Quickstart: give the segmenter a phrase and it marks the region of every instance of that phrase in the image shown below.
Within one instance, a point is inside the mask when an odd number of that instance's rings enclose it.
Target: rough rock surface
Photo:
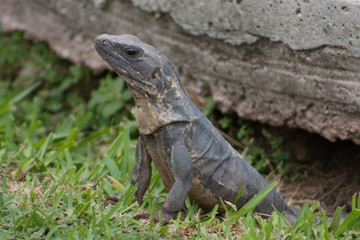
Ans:
[[[130,33],[153,45],[170,58],[178,68],[188,87],[203,95],[211,94],[223,111],[233,110],[243,117],[279,126],[284,125],[301,128],[318,133],[330,140],[343,139],[350,139],[360,144],[360,57],[360,42],[359,37],[360,5],[355,1],[315,1],[311,0],[293,1],[253,1],[247,0],[239,1],[201,0],[168,1],[160,0],[109,1],[101,0],[63,0],[59,1],[37,0],[28,1],[16,0],[0,0],[0,23],[5,31],[17,29],[25,31],[28,37],[46,40],[60,55],[78,63],[83,63],[97,70],[105,69],[106,65],[97,55],[93,48],[93,38],[102,33],[121,34]]]
[[[341,46],[349,50],[351,55],[360,57],[360,34],[359,30],[360,10],[360,3],[356,0],[324,0],[320,1],[312,0],[294,0],[290,1],[274,0],[230,0],[226,1],[222,0],[184,0],[180,1],[148,0],[132,0],[136,5],[149,12],[168,12],[175,21],[186,30],[194,34],[206,34],[214,38],[223,39],[227,42],[234,44],[248,43],[252,43],[259,39],[259,36],[267,37],[274,41],[281,41],[288,45],[293,49],[309,49],[324,45]]]

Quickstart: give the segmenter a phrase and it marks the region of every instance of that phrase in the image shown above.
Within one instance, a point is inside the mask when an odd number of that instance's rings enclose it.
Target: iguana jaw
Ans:
[[[99,36],[95,39],[95,48],[98,53],[113,69],[113,70],[127,82],[128,86],[140,92],[145,95],[152,96],[156,95],[156,88],[149,79],[148,73],[147,75],[145,70],[141,69],[141,65],[134,64],[134,61],[137,62],[143,61],[143,57],[144,53],[143,49],[136,46],[132,46],[128,44],[122,44],[116,39],[113,39],[119,36],[116,36],[103,34]],[[129,60],[124,57],[125,51],[127,49],[133,49],[139,51],[139,57]],[[151,73],[151,76],[155,76],[159,68],[155,68]]]

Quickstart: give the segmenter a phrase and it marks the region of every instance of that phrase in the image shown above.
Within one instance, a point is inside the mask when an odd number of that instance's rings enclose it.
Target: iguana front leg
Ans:
[[[175,182],[170,190],[163,206],[161,210],[162,212],[162,222],[167,223],[171,220],[175,218],[178,212],[182,209],[187,196],[190,190],[193,176],[193,168],[192,159],[189,152],[184,144],[183,140],[178,140],[171,148],[170,155],[168,159],[169,166],[172,173],[175,179]]]
[[[143,196],[147,189],[150,183],[152,170],[151,169],[151,159],[149,155],[148,155],[143,147],[141,137],[141,135],[136,146],[135,163],[132,171],[131,180],[131,184],[134,185],[138,182],[137,192],[136,190],[134,202],[135,201],[136,201],[141,205],[143,200]],[[119,198],[115,197],[108,197],[105,201],[105,206],[110,205],[108,204],[116,205],[119,200]]]
[[[182,141],[177,141],[171,148],[169,152],[168,161],[169,166],[172,174],[175,179],[175,181],[169,192],[164,204],[161,209],[162,224],[166,224],[176,217],[178,213],[183,207],[185,201],[189,191],[190,192],[193,175],[193,169],[192,160],[190,155],[186,147]],[[150,212],[144,212],[135,216],[136,219],[144,218],[148,220],[151,216]],[[145,192],[146,188],[141,187],[136,191],[136,197],[140,197]],[[143,170],[141,166],[135,163],[133,173],[139,171],[135,169]],[[159,212],[156,212],[154,218],[155,222],[159,221]],[[137,173],[132,175],[136,177]],[[143,178],[142,180],[144,183],[145,181]],[[140,180],[138,185],[140,186]]]
[[[131,184],[134,185],[138,182],[137,192],[136,190],[135,197],[135,201],[137,201],[140,205],[142,204],[143,196],[147,189],[149,185],[151,178],[152,171],[151,168],[151,158],[146,152],[142,144],[142,143],[141,135],[136,146],[135,163],[132,171],[131,180]]]

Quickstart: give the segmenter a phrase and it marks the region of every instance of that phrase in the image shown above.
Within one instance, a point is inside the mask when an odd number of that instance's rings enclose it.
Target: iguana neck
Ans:
[[[134,97],[136,109],[136,118],[138,125],[139,132],[142,134],[150,134],[154,132],[159,128],[170,123],[182,121],[190,122],[200,116],[199,111],[189,98],[176,73],[164,77],[167,78],[162,80],[170,85],[164,91],[163,93],[157,96],[148,96],[129,86]]]

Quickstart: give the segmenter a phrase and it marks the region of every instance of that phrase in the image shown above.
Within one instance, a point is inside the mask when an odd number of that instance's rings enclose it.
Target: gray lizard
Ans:
[[[161,209],[163,223],[167,223],[174,218],[183,207],[187,196],[198,204],[201,208],[210,210],[222,200],[232,202],[241,188],[244,187],[244,191],[236,204],[238,209],[269,184],[223,137],[212,124],[193,103],[181,83],[177,72],[171,61],[153,47],[140,41],[137,37],[130,35],[117,36],[104,34],[95,38],[95,47],[100,56],[125,80],[133,95],[136,108],[136,118],[140,134],[136,149],[135,164],[132,172],[131,183],[138,186],[135,195],[135,200],[141,204],[151,178],[151,162],[153,162],[160,175],[168,194],[164,204]],[[278,192],[273,190],[256,206],[255,211],[260,213],[271,214],[275,208],[281,212],[285,212],[288,220],[293,224],[298,211],[288,206]]]

